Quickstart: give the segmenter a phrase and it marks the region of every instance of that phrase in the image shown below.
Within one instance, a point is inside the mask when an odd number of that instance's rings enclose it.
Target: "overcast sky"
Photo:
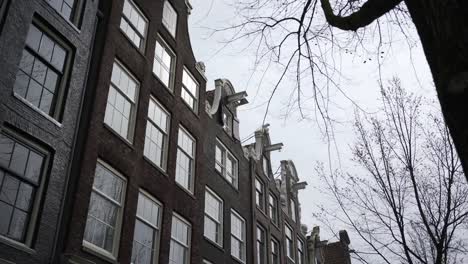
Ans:
[[[226,78],[230,80],[237,91],[248,91],[250,104],[239,107],[241,138],[247,138],[261,125],[266,108],[265,102],[270,94],[277,77],[274,72],[267,74],[261,85],[249,80],[253,66],[253,55],[250,51],[236,52],[236,47],[228,46],[220,51],[222,36],[216,35],[210,38],[210,28],[221,28],[228,25],[233,15],[233,8],[222,0],[191,0],[193,10],[189,20],[190,33],[193,50],[197,60],[206,63],[207,89],[214,89],[214,80],[218,78]],[[338,166],[336,150],[329,152],[329,147],[314,118],[303,120],[297,114],[284,119],[285,99],[291,91],[283,87],[274,97],[266,121],[270,126],[270,135],[273,143],[283,142],[284,146],[283,151],[272,153],[272,166],[274,170],[279,166],[279,160],[290,159],[295,163],[300,179],[308,182],[308,187],[300,192],[300,199],[302,203],[302,221],[310,228],[320,223],[311,216],[318,204],[326,202],[317,190],[321,184],[313,169],[316,162],[321,161],[328,165],[330,154],[334,167]],[[391,46],[387,46],[382,69],[383,80],[397,75],[407,89],[434,99],[435,93],[423,52],[419,46],[412,49],[411,54],[407,42],[401,39],[395,39]],[[336,80],[351,98],[361,107],[373,112],[379,104],[379,91],[377,83],[379,78],[376,60],[371,61],[355,55],[343,55],[340,64],[344,77]],[[334,108],[334,115],[339,121],[335,128],[336,142],[342,169],[350,171],[356,170],[355,165],[350,162],[350,146],[354,139],[352,128],[353,113],[354,109],[350,101],[338,94],[332,94],[334,103],[339,107]],[[322,239],[329,239],[330,234],[323,230]]]

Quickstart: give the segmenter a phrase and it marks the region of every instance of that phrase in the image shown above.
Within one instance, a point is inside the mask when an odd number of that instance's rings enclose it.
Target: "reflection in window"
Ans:
[[[222,247],[223,213],[223,207],[222,200],[211,190],[207,189],[205,193],[205,207],[204,230],[204,235],[209,239]]]
[[[139,84],[119,63],[115,62],[113,68],[106,109],[104,121],[107,124],[121,136],[131,142],[133,138],[133,127],[135,107],[136,103],[139,86]]]
[[[32,148],[20,142],[5,134],[0,133],[0,231],[0,235],[27,244],[28,226],[31,219],[33,210],[39,192],[44,164],[45,156]]]
[[[184,68],[183,72],[182,87],[181,96],[184,101],[188,104],[190,108],[196,112],[197,112],[198,106],[198,84],[193,76]]]
[[[138,48],[143,49],[145,42],[147,25],[148,23],[146,18],[143,14],[138,8],[132,0],[125,0],[124,2],[123,13],[120,25],[120,27],[125,34]]]
[[[157,40],[155,50],[155,54],[153,68],[153,72],[164,85],[172,91],[172,85],[173,75],[172,77],[175,60],[175,55],[165,43],[161,40]]]
[[[170,264],[186,264],[190,263],[190,254],[191,226],[184,219],[177,215],[173,215],[172,219],[171,236],[170,248],[169,261]]]
[[[195,168],[195,141],[191,135],[184,129],[181,127],[179,128],[178,139],[177,162],[175,181],[187,190],[193,194],[193,187]]]
[[[158,255],[159,245],[158,245],[162,210],[161,205],[152,198],[141,192],[139,194],[138,203],[133,242],[131,263],[136,264],[149,264],[154,263]]]
[[[175,10],[169,2],[170,1],[165,1],[163,11],[163,16],[162,20],[163,24],[173,37],[177,36],[176,35],[177,21],[177,14]]]
[[[84,236],[84,244],[88,243],[94,246],[104,250],[113,256],[117,256],[117,251],[118,237],[123,208],[123,203],[126,184],[125,179],[118,175],[108,165],[104,165],[102,162],[98,162],[96,168],[89,208]]]
[[[14,88],[14,92],[47,114],[57,119],[59,111],[61,91],[60,90],[60,85],[63,81],[65,64],[67,52],[63,47],[34,25],[31,25],[27,36],[26,45],[23,52],[16,78]]]
[[[151,96],[149,102],[148,114],[148,118],[145,136],[144,155],[152,162],[161,169],[166,170],[166,163],[168,148],[168,139],[170,123],[170,117],[168,112]]]

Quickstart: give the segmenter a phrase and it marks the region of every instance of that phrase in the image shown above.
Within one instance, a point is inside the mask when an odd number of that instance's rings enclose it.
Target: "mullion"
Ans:
[[[124,13],[123,18],[126,20],[128,25],[131,26],[131,27],[138,36],[143,40],[145,39],[143,35],[144,34],[141,34],[138,30],[131,22],[129,18],[127,18],[127,17]]]

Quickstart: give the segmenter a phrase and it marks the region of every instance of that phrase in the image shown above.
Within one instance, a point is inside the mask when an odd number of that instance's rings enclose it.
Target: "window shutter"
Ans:
[[[233,135],[235,139],[240,140],[239,126],[239,122],[235,117],[233,120]]]

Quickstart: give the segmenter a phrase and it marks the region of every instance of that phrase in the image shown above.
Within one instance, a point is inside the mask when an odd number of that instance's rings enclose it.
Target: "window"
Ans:
[[[163,170],[167,169],[166,168],[167,158],[169,137],[170,121],[170,116],[168,112],[151,96],[149,101],[148,116],[146,131],[145,136],[144,154],[150,161]]]
[[[177,14],[175,10],[169,2],[170,1],[165,1],[163,11],[163,15],[162,22],[171,35],[175,38],[176,34],[177,22]]]
[[[18,71],[16,77],[14,88],[15,93],[46,114],[58,120],[60,118],[65,92],[65,82],[66,62],[69,56],[68,52],[64,46],[39,29],[36,25],[32,24],[29,30]]]
[[[183,72],[182,87],[181,96],[182,98],[188,105],[193,111],[197,112],[198,104],[198,86],[199,86],[194,77],[184,68]]]
[[[270,193],[269,195],[268,202],[268,214],[273,223],[277,224],[278,222],[278,203],[276,197],[274,196]]]
[[[207,188],[205,194],[205,206],[204,229],[204,233],[205,237],[214,242],[222,247],[223,220],[223,203],[220,197],[215,194],[214,192]]]
[[[227,149],[218,139],[215,149],[215,169],[232,185],[236,188],[238,188],[238,164],[237,160]]]
[[[172,218],[171,238],[170,247],[169,264],[188,264],[190,261],[190,253],[191,227],[189,223],[185,220],[176,214],[174,214]]]
[[[211,264],[213,263],[209,261],[204,259],[203,262],[203,264]]]
[[[256,263],[259,264],[265,264],[266,262],[266,237],[265,230],[261,227],[258,225],[257,224],[256,233],[256,254],[257,252],[256,259]]]
[[[280,262],[280,248],[279,243],[276,239],[272,238],[271,243],[271,263],[274,264],[279,264]]]
[[[263,211],[264,211],[265,197],[264,186],[263,184],[260,180],[256,179],[255,180],[255,194],[256,204],[259,209]]]
[[[304,246],[304,242],[303,244],[302,240],[298,239],[297,242],[298,258],[297,264],[301,264],[305,263]]]
[[[195,168],[195,152],[196,144],[193,138],[184,128],[180,127],[179,129],[178,138],[177,164],[176,171],[176,182],[186,189],[191,193],[193,193],[193,187]]]
[[[232,210],[231,213],[231,255],[240,261],[245,262],[246,256],[246,231],[245,220],[238,214]]]
[[[33,234],[33,228],[30,222],[34,223],[34,219],[37,215],[41,194],[40,194],[44,181],[45,175],[44,175],[47,162],[47,155],[35,148],[25,144],[3,132],[0,135],[0,236],[31,246]]]
[[[121,29],[130,40],[134,44],[140,49],[143,50],[145,45],[145,41],[148,21],[146,18],[133,1],[134,0],[125,0],[123,10],[120,26]]]
[[[290,211],[291,217],[294,222],[296,221],[296,206],[294,200],[290,199]]]
[[[138,94],[139,84],[137,80],[130,75],[126,69],[118,62],[114,62],[111,80],[111,84],[109,91],[104,121],[109,126],[125,139],[132,143],[133,137],[133,125],[135,117],[137,94]]]
[[[292,229],[287,225],[285,225],[286,246],[286,253],[288,258],[294,261],[294,247],[293,242]]]
[[[73,23],[77,24],[79,16],[78,17],[79,9],[83,3],[79,0],[46,0],[49,4],[51,6],[56,10],[65,18]]]
[[[157,263],[158,252],[159,248],[159,238],[162,206],[153,198],[141,191],[139,194],[134,234],[131,261],[132,264],[148,264]]]
[[[223,109],[223,129],[230,135],[232,134],[233,128],[233,117],[231,113],[227,109]]]
[[[126,180],[110,166],[98,160],[96,168],[88,212],[83,244],[88,247],[113,258],[117,257],[120,234],[120,228],[122,220],[124,196],[125,196]]]
[[[268,177],[270,176],[269,171],[269,165],[268,167],[269,162],[267,158],[264,156],[262,156],[263,167],[263,171],[266,176]]]
[[[173,79],[175,64],[175,54],[169,47],[165,42],[160,39],[156,40],[155,53],[153,68],[153,72],[162,83],[168,88],[172,91],[173,83]]]

